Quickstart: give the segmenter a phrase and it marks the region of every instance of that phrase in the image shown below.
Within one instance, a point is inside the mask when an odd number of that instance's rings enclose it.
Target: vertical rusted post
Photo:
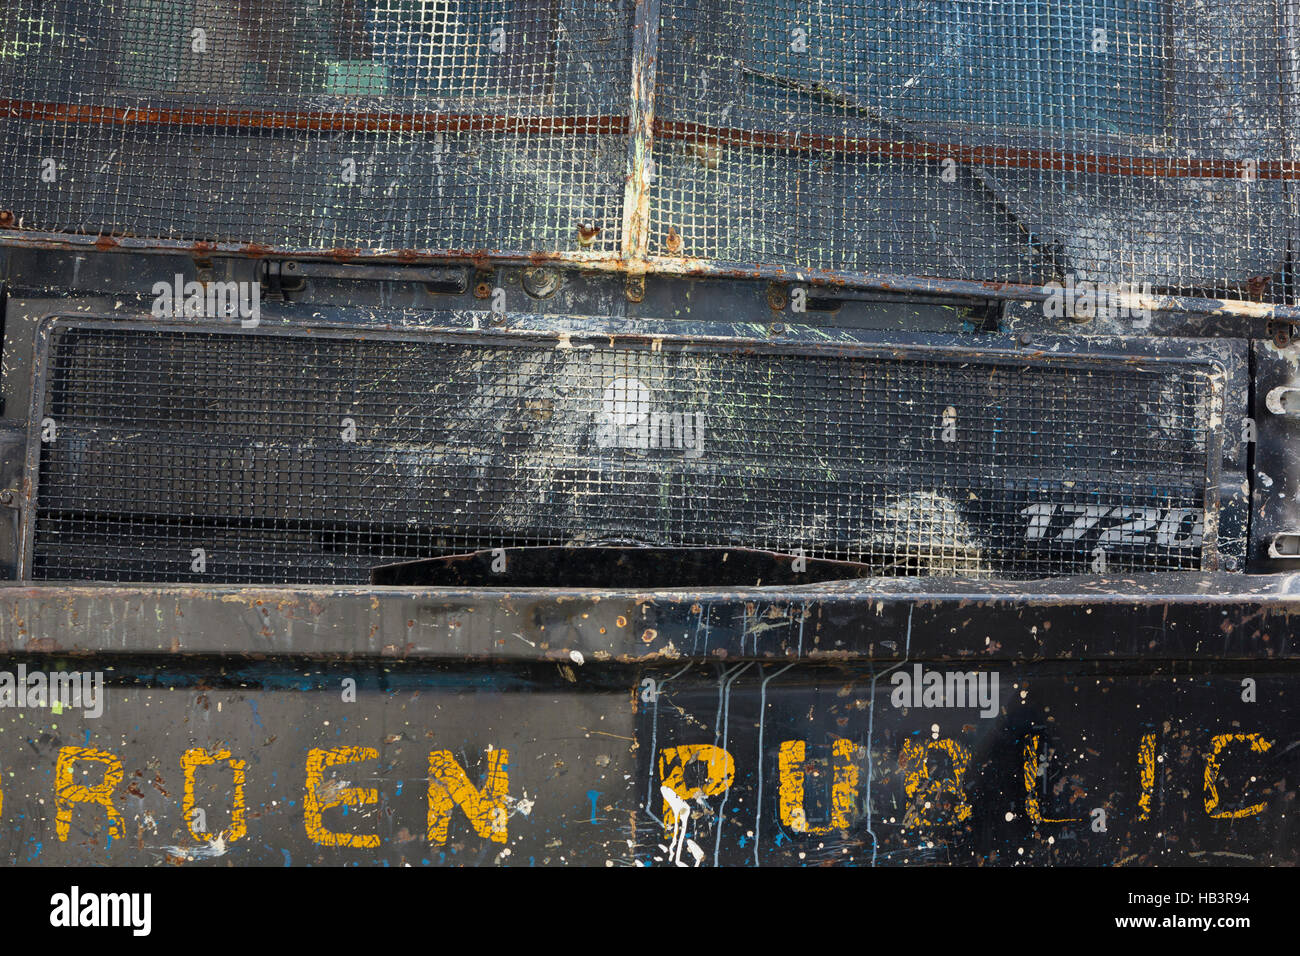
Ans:
[[[660,0],[637,0],[634,12],[627,177],[624,201],[622,255],[628,264],[629,273],[644,274],[648,257],[650,193],[653,170],[652,158],[655,84],[660,13]]]

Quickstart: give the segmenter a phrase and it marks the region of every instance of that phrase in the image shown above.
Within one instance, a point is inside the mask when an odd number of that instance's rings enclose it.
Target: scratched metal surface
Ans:
[[[391,589],[0,588],[0,670],[104,668],[108,683],[102,716],[0,706],[0,858],[14,865],[703,865],[1295,864],[1300,853],[1292,821],[1300,722],[1295,700],[1297,587],[1289,574],[1230,588],[1234,576],[1197,574],[1031,584],[980,595],[981,581],[878,582],[723,593],[415,592]],[[934,708],[924,697],[894,700],[895,674],[925,672],[984,674],[986,697],[975,707]],[[193,809],[203,810],[201,833],[189,832]]]

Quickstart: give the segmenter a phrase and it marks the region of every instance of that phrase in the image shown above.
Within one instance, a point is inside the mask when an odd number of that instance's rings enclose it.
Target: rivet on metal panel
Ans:
[[[533,298],[546,298],[554,294],[560,286],[560,276],[557,270],[543,267],[526,270],[523,275],[522,284],[525,292]]]
[[[1294,324],[1283,321],[1273,320],[1268,322],[1266,329],[1267,333],[1271,336],[1276,347],[1280,349],[1285,348],[1290,344],[1294,334]]]
[[[486,299],[491,297],[493,287],[491,279],[491,275],[483,272],[477,272],[475,276],[474,296],[479,299]]]
[[[789,302],[784,288],[778,283],[773,282],[768,285],[766,293],[767,302],[770,308],[774,311],[783,311]]]
[[[630,302],[639,303],[643,301],[645,296],[645,275],[628,275],[626,280],[625,291],[626,297]]]

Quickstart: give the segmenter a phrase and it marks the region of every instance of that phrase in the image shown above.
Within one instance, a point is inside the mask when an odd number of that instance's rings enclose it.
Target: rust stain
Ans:
[[[367,111],[238,109],[225,107],[123,108],[43,101],[0,99],[0,114],[16,119],[100,124],[208,127],[266,130],[288,129],[323,132],[370,132],[449,133],[490,132],[588,135],[627,133],[628,117],[615,115],[573,116],[515,116],[496,114],[455,114]]]

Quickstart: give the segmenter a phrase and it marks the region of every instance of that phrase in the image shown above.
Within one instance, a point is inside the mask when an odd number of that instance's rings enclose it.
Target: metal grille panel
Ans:
[[[1247,0],[1162,3],[1145,0],[1099,0],[1070,4],[1022,0],[861,0],[832,8],[802,0],[665,0],[655,118],[669,134],[656,139],[650,252],[737,262],[780,262],[833,271],[995,279],[1036,285],[1064,275],[1113,286],[1149,281],[1155,289],[1246,294],[1246,288],[1279,296],[1291,220],[1283,181],[1295,171],[1276,162],[1294,158],[1281,121],[1295,104],[1276,4]]]
[[[881,574],[955,574],[1021,577],[1079,572],[1200,568],[1203,558],[1215,401],[1209,365],[1120,363],[1065,356],[992,359],[966,351],[781,350],[750,343],[730,348],[665,343],[659,348],[599,340],[452,336],[419,339],[59,326],[49,341],[38,420],[54,427],[53,441],[41,441],[30,571],[39,579],[358,583],[376,564],[500,546],[633,542],[663,546],[742,546],[869,562]]]
[[[625,4],[582,0],[239,0],[130,0],[113,4],[51,4],[18,1],[0,10],[0,31],[11,52],[0,60],[0,92],[8,107],[0,156],[34,173],[4,186],[4,206],[30,228],[297,248],[377,250],[611,251],[618,247],[626,155],[630,20]]]
[[[915,276],[1039,285],[1056,278],[1123,286],[1150,283],[1152,291],[1290,303],[1288,251],[1294,233],[1300,33],[1293,4],[1279,0],[1082,0],[864,0],[832,5],[786,0],[584,0],[128,0],[111,4],[13,0],[0,9],[0,158],[11,173],[0,185],[0,226],[17,242],[30,230],[360,254],[556,256],[668,270],[715,264],[777,274],[785,267],[849,276]]]

